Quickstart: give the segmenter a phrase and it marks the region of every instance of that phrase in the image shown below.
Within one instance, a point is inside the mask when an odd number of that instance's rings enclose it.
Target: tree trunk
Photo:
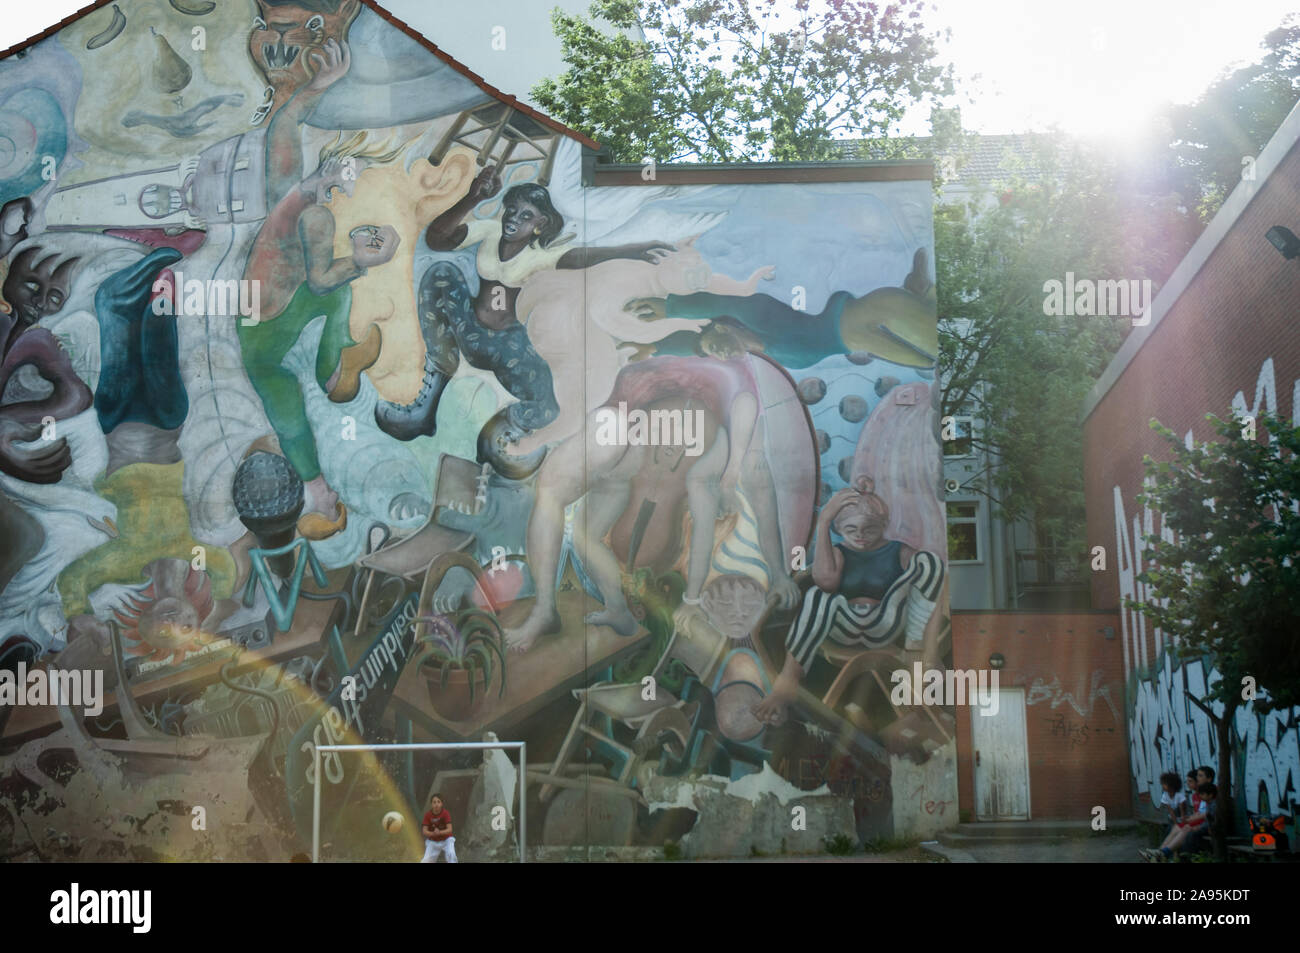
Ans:
[[[1235,813],[1232,784],[1231,732],[1239,702],[1234,699],[1227,702],[1222,717],[1215,719],[1215,724],[1218,746],[1217,788],[1215,821],[1212,831],[1215,861],[1227,862],[1227,840]]]

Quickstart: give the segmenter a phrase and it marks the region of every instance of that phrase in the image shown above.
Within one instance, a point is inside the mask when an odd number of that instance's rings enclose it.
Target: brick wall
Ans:
[[[1188,691],[1200,697],[1214,676],[1211,660],[1181,660],[1140,615],[1122,608],[1122,595],[1144,601],[1145,587],[1134,578],[1142,561],[1140,536],[1161,530],[1161,519],[1136,504],[1143,476],[1142,456],[1168,459],[1164,443],[1148,427],[1154,417],[1183,438],[1214,439],[1205,414],[1226,417],[1239,393],[1249,414],[1268,407],[1285,419],[1295,419],[1300,407],[1300,260],[1286,261],[1264,237],[1271,225],[1283,225],[1300,234],[1300,146],[1293,146],[1246,206],[1085,423],[1085,472],[1089,545],[1106,547],[1107,569],[1092,574],[1093,607],[1117,610],[1130,707],[1127,716],[1135,810],[1149,817],[1160,794],[1159,775],[1164,770],[1184,771],[1201,764],[1217,764],[1216,741],[1209,720],[1185,698]],[[1300,707],[1259,715],[1247,708],[1240,711],[1235,724],[1237,761],[1234,767],[1236,806],[1296,813],[1295,786],[1300,776]]]
[[[1105,805],[1108,817],[1132,817],[1132,803],[1126,731],[1123,661],[1115,613],[956,612],[952,616],[955,669],[987,669],[989,656],[998,651],[1006,660],[999,677],[1001,688],[1024,687],[1032,819],[1090,819],[1093,805]],[[972,707],[957,708],[959,808],[974,818],[974,757],[971,731]],[[1110,626],[1116,638],[1105,639],[1104,629]]]
[[[1142,484],[1144,455],[1168,457],[1163,443],[1148,425],[1154,417],[1182,437],[1190,429],[1198,441],[1214,436],[1205,414],[1228,415],[1235,394],[1242,392],[1248,410],[1256,408],[1257,386],[1271,377],[1279,415],[1291,417],[1296,383],[1300,378],[1300,260],[1286,261],[1264,238],[1270,225],[1285,225],[1300,234],[1300,149],[1295,147],[1268,179],[1085,423],[1086,488],[1090,545],[1105,545],[1108,557],[1106,572],[1093,573],[1092,607],[1112,610],[1121,606],[1117,568],[1124,564],[1117,539],[1114,488],[1119,487],[1132,550],[1132,520],[1142,514],[1134,499]]]

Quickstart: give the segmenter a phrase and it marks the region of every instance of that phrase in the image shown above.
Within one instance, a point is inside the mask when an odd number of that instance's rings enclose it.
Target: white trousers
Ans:
[[[457,863],[454,844],[455,840],[454,836],[441,841],[426,839],[425,853],[421,863],[435,863],[440,855],[445,855],[446,863]]]

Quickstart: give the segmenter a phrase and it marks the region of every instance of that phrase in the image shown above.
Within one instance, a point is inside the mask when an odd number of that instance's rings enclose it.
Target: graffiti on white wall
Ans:
[[[1183,773],[1199,765],[1217,766],[1217,744],[1211,719],[1187,698],[1186,692],[1203,699],[1209,682],[1218,679],[1217,671],[1198,660],[1177,662],[1175,644],[1158,628],[1149,628],[1142,613],[1127,608],[1122,599],[1148,601],[1148,586],[1137,578],[1145,561],[1145,536],[1155,533],[1172,541],[1173,535],[1158,513],[1145,506],[1128,521],[1123,492],[1117,484],[1113,489],[1121,627],[1126,677],[1136,675],[1135,690],[1130,702],[1129,733],[1135,794],[1160,801],[1159,774],[1170,769]],[[1234,724],[1234,792],[1240,804],[1250,810],[1295,813],[1300,782],[1300,707],[1265,714],[1246,704],[1236,714]],[[1248,401],[1244,389],[1234,394],[1229,407],[1239,415],[1282,414],[1273,358],[1263,360],[1255,384],[1253,401]],[[1292,420],[1300,406],[1299,379],[1291,387]],[[1194,432],[1187,430],[1183,442],[1190,447]]]
[[[1159,803],[1161,772],[1173,770],[1181,775],[1202,764],[1217,767],[1218,753],[1214,728],[1208,715],[1188,699],[1187,693],[1203,699],[1209,685],[1219,679],[1218,671],[1198,659],[1177,663],[1169,654],[1163,654],[1154,677],[1137,679],[1129,723],[1131,766],[1137,793]],[[1300,707],[1263,713],[1250,706],[1237,710],[1234,722],[1234,786],[1247,810],[1295,814],[1300,801]],[[1221,714],[1222,704],[1212,706],[1213,711]]]

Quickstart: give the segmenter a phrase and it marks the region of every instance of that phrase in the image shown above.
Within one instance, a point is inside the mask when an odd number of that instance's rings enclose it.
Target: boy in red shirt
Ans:
[[[455,844],[450,814],[446,809],[439,793],[431,795],[430,810],[423,816],[422,833],[426,840],[426,848],[422,863],[433,863],[443,854],[447,863],[456,863]]]

